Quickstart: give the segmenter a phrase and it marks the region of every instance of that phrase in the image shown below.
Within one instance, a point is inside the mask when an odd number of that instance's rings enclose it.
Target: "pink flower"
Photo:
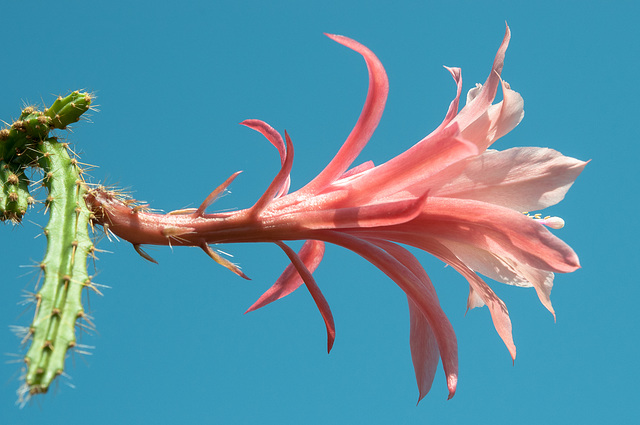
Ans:
[[[279,151],[283,167],[261,198],[251,208],[234,212],[206,214],[205,210],[238,174],[236,173],[218,188],[197,209],[177,211],[164,215],[150,213],[110,192],[98,189],[89,196],[99,221],[113,233],[134,244],[138,253],[152,260],[139,246],[148,244],[196,246],[239,275],[246,277],[237,266],[220,257],[208,244],[239,242],[272,242],[281,247],[292,262],[276,282],[248,311],[254,310],[286,295],[305,283],[321,313],[327,329],[329,351],[336,335],[331,311],[312,275],[322,258],[326,241],[355,251],[390,277],[407,295],[410,312],[410,345],[421,400],[431,387],[438,361],[442,359],[450,397],[455,393],[458,373],[456,335],[441,307],[429,277],[414,256],[399,243],[427,251],[454,268],[469,281],[468,309],[487,304],[495,327],[514,359],[516,354],[507,307],[477,273],[508,284],[534,287],[541,302],[553,313],[549,298],[554,272],[569,273],[580,267],[575,252],[545,227],[559,228],[563,223],[560,218],[524,215],[522,211],[536,211],[560,202],[586,163],[563,155],[551,149],[529,147],[495,151],[486,148],[513,129],[523,118],[523,100],[500,76],[510,35],[508,27],[486,82],[470,90],[464,108],[458,112],[462,81],[460,68],[448,68],[457,86],[457,93],[440,127],[408,150],[378,167],[369,162],[349,168],[373,133],[381,117],[389,90],[385,69],[370,50],[349,38],[329,34],[330,38],[363,55],[369,71],[369,91],[361,116],[339,152],[320,174],[302,188],[288,195],[289,177],[293,160],[293,145],[286,131],[284,141],[278,132],[260,120],[246,120],[242,124],[262,133]],[[282,241],[306,240],[297,254]],[[492,105],[499,86],[503,91],[503,101]]]

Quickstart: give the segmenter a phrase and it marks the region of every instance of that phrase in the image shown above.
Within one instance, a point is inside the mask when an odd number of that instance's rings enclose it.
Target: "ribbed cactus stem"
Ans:
[[[0,221],[9,220],[16,222],[20,221],[30,205],[34,203],[34,199],[30,195],[28,189],[29,182],[21,168],[14,165],[9,164],[4,161],[0,160]]]
[[[45,111],[44,115],[52,120],[50,125],[54,128],[63,129],[68,125],[77,122],[82,114],[84,114],[90,107],[92,100],[92,96],[84,92],[75,91],[65,97],[60,97],[54,102],[52,106]]]
[[[29,181],[24,174],[27,167],[38,166],[35,154],[37,151],[36,147],[39,142],[47,138],[51,129],[65,129],[68,125],[78,121],[82,115],[91,107],[92,98],[89,93],[75,91],[65,97],[59,97],[44,113],[30,106],[24,108],[18,120],[14,121],[10,127],[0,130],[0,221],[10,220],[14,222],[20,221],[33,200],[29,193]]]
[[[41,264],[45,277],[41,288],[36,295],[37,309],[33,323],[30,328],[32,344],[25,357],[25,361],[28,367],[25,380],[31,394],[46,392],[53,379],[63,372],[66,352],[76,344],[75,328],[76,321],[84,315],[81,298],[83,288],[92,286],[87,270],[87,257],[94,249],[88,233],[88,226],[91,215],[84,201],[86,190],[77,162],[68,155],[66,144],[60,143],[54,138],[49,138],[38,144],[37,148],[39,155],[38,164],[44,171],[44,184],[50,192],[46,202],[50,215],[50,219],[44,231],[48,241],[46,256]]]

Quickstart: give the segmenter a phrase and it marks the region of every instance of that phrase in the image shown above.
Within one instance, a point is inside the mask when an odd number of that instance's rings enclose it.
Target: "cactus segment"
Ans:
[[[59,97],[51,107],[42,112],[30,106],[24,108],[18,120],[14,121],[10,127],[0,130],[0,221],[10,220],[18,223],[34,201],[29,192],[29,180],[25,173],[28,168],[42,169],[43,175],[42,185],[49,191],[44,205],[51,216],[44,232],[47,238],[47,253],[40,266],[44,273],[44,280],[39,291],[35,296],[36,313],[27,335],[31,340],[31,346],[25,356],[26,369],[24,386],[19,391],[20,400],[24,400],[24,396],[46,392],[54,378],[63,372],[66,355],[69,349],[76,345],[75,327],[78,319],[86,317],[81,303],[83,287],[94,289],[87,271],[87,256],[93,254],[94,248],[89,235],[88,226],[92,216],[84,200],[87,189],[76,159],[70,157],[67,145],[48,135],[52,129],[64,129],[70,124],[78,121],[81,115],[89,109],[93,97],[86,93],[76,91],[65,97]]]
[[[0,159],[10,162],[16,163],[26,167],[31,165],[33,157],[30,153],[37,142],[46,138],[51,128],[52,119],[46,116],[40,111],[36,110],[32,107],[27,107],[22,112],[20,119],[17,120],[7,129],[0,130]]]
[[[34,202],[28,191],[30,182],[25,175],[26,168],[40,166],[37,161],[38,153],[38,144],[47,138],[51,129],[64,129],[70,124],[78,121],[81,115],[90,108],[93,96],[85,92],[75,91],[65,97],[59,97],[50,108],[43,112],[31,106],[25,107],[21,112],[19,119],[13,122],[10,127],[0,130],[0,221],[10,220],[15,223],[20,222],[28,207]]]
[[[44,184],[50,193],[46,203],[50,213],[50,219],[44,231],[48,242],[47,251],[41,266],[45,275],[43,284],[36,296],[37,306],[35,317],[30,329],[32,344],[25,357],[25,361],[28,367],[25,379],[30,394],[46,392],[54,378],[62,373],[67,351],[76,344],[75,328],[76,320],[85,316],[81,301],[83,288],[92,286],[87,270],[87,256],[92,253],[94,248],[88,233],[88,226],[91,216],[84,199],[87,190],[75,161],[68,154],[66,144],[60,143],[54,138],[49,138],[38,144],[39,159],[38,164],[45,172]]]
[[[18,167],[12,166],[4,161],[0,161],[0,221],[10,220],[16,223],[20,221],[30,205],[34,203],[34,199],[30,195],[29,190],[29,181],[22,171]]]
[[[75,91],[65,97],[60,97],[54,102],[52,106],[45,111],[45,116],[50,117],[52,127],[59,129],[64,129],[70,124],[77,122],[82,114],[84,114],[90,107],[92,100],[92,96],[84,92]]]

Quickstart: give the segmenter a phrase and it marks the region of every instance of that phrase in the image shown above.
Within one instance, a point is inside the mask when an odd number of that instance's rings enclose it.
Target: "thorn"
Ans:
[[[200,246],[203,251],[216,262],[221,265],[228,269],[239,276],[247,280],[252,280],[243,273],[240,267],[227,260],[223,258],[219,255],[204,241]]]
[[[189,214],[193,214],[198,210],[195,208],[188,208],[184,209],[180,209],[171,211],[166,214],[167,215],[178,215]]]
[[[208,206],[210,206],[219,196],[233,181],[242,171],[238,171],[230,176],[229,178],[209,194],[199,207],[193,214],[193,215],[197,217],[201,217]]]
[[[163,236],[169,239],[173,238],[179,241],[181,240],[180,236],[188,234],[192,234],[195,233],[195,228],[185,227],[175,227],[172,226],[163,228],[161,232]]]
[[[140,244],[133,244],[133,246],[136,252],[143,258],[150,262],[155,263],[153,264],[158,264],[158,262],[154,259],[147,253],[141,248]]]

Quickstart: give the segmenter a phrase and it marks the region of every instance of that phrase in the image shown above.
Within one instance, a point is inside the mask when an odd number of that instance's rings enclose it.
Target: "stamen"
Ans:
[[[537,219],[537,221],[539,221],[543,224],[551,228],[556,229],[560,229],[564,227],[565,223],[565,222],[562,218],[553,216],[554,217],[548,216],[542,219]]]
[[[541,214],[537,213],[532,215],[527,212],[523,212],[527,217],[531,218],[536,221],[537,221],[546,226],[555,229],[560,229],[564,227],[565,221],[561,217],[553,216],[545,216],[543,219]]]

